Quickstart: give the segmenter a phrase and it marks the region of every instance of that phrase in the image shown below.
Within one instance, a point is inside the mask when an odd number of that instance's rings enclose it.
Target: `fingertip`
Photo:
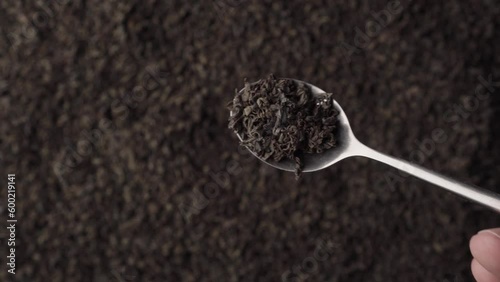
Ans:
[[[487,270],[475,259],[473,259],[471,263],[471,271],[476,281],[481,282],[500,282],[500,280],[495,276]]]
[[[470,241],[470,249],[473,256],[475,260],[482,268],[495,277],[499,277],[492,281],[498,281],[500,282],[500,229],[491,229],[489,230],[484,230],[473,236]]]

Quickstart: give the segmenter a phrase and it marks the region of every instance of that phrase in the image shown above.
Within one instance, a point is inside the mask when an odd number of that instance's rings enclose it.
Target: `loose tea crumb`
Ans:
[[[336,130],[338,112],[334,106],[331,92],[314,96],[311,89],[306,84],[287,79],[279,79],[271,75],[269,77],[252,84],[245,81],[245,88],[240,94],[237,90],[234,100],[229,104],[231,114],[229,121],[229,128],[234,130],[241,138],[241,143],[258,156],[265,160],[272,160],[277,162],[287,159],[294,161],[296,165],[295,173],[298,179],[302,171],[303,165],[303,155],[311,153],[321,153],[325,150],[335,147],[337,143],[335,134]]]

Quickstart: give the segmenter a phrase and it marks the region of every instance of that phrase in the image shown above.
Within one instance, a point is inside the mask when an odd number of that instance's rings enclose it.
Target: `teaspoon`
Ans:
[[[386,164],[428,182],[436,185],[461,196],[490,208],[500,213],[500,195],[483,189],[473,187],[414,164],[385,154],[377,151],[361,143],[354,135],[346,115],[343,110],[337,102],[333,100],[334,106],[339,111],[338,120],[337,137],[338,141],[336,147],[325,151],[320,154],[305,154],[303,161],[303,172],[311,172],[323,169],[332,165],[346,158],[359,156],[369,158]],[[282,170],[295,172],[295,163],[290,160],[285,160],[278,162],[263,159],[257,156],[254,152],[249,151],[255,156],[269,165]],[[310,87],[313,95],[317,96],[321,93],[326,93],[321,89],[308,83],[293,79],[298,83],[303,83]],[[241,137],[237,134],[240,141]]]

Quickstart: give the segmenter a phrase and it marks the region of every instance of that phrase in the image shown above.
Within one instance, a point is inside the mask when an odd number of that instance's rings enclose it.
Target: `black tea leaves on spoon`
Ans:
[[[278,162],[287,159],[294,161],[296,165],[296,176],[300,176],[303,166],[303,154],[316,154],[335,147],[337,141],[336,137],[337,117],[339,113],[334,107],[332,93],[322,93],[318,95],[313,95],[312,91],[308,85],[288,79],[280,79],[271,75],[267,78],[251,84],[245,81],[244,91],[238,92],[229,106],[231,113],[229,120],[229,128],[235,131],[241,138],[241,143],[263,160],[271,160]]]

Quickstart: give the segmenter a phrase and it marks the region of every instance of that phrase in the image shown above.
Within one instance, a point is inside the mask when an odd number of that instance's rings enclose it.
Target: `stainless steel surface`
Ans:
[[[411,163],[379,152],[366,146],[356,139],[353,133],[345,113],[337,102],[333,101],[335,106],[340,112],[339,117],[338,146],[332,149],[326,151],[321,154],[309,154],[304,157],[304,172],[311,172],[326,168],[336,163],[345,158],[357,156],[366,157],[381,162],[436,185],[470,200],[474,201],[492,209],[500,213],[500,195],[494,193],[489,191],[467,185],[419,166]],[[295,164],[291,161],[283,161],[279,162],[265,161],[260,158],[262,161],[276,168],[288,171],[295,171]],[[306,83],[311,87],[313,94],[326,93],[323,90],[313,85]],[[296,80],[298,83],[303,81]]]

